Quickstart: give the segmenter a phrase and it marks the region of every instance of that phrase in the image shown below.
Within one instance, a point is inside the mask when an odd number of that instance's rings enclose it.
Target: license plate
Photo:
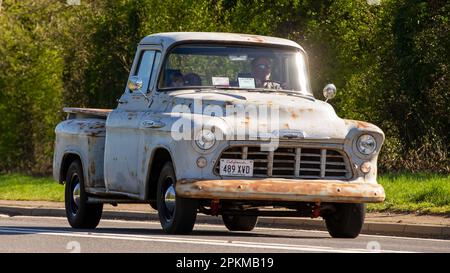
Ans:
[[[253,176],[253,160],[249,160],[229,159],[221,159],[220,162],[220,175],[225,176]]]

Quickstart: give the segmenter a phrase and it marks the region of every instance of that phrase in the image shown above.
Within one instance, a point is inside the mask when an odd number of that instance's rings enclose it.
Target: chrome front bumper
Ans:
[[[184,179],[177,181],[176,186],[176,193],[179,197],[202,199],[220,199],[243,200],[285,201],[314,202],[364,203],[376,203],[385,201],[385,193],[383,188],[380,184],[362,183],[363,180],[358,180],[345,182],[338,180],[314,180],[292,179],[266,178],[267,179],[225,180],[206,180]]]

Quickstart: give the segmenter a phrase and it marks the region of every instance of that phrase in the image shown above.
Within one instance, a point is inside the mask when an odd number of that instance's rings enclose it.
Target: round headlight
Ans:
[[[216,139],[215,135],[212,131],[208,130],[201,130],[197,135],[195,139],[195,142],[198,147],[203,150],[207,150],[214,146]]]
[[[375,139],[373,136],[366,134],[360,136],[357,141],[357,145],[356,145],[359,152],[365,155],[369,155],[373,153],[376,149],[377,148],[377,144]]]

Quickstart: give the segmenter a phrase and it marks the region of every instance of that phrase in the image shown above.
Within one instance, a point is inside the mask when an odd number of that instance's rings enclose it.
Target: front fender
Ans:
[[[372,124],[367,122],[354,120],[350,120],[346,119],[345,123],[348,128],[348,133],[345,138],[344,147],[346,153],[351,156],[352,167],[359,177],[364,177],[368,183],[377,183],[377,160],[382,146],[384,142],[385,136],[383,131],[378,127]],[[377,143],[377,147],[374,153],[370,155],[364,155],[360,153],[357,149],[356,144],[359,137],[364,134],[368,134],[372,135],[375,139]],[[370,172],[366,174],[361,171],[361,165],[367,162],[371,167]]]

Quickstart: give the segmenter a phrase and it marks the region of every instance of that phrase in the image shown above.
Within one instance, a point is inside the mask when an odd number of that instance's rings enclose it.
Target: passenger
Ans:
[[[184,79],[182,73],[179,71],[173,71],[169,76],[169,86],[172,87],[179,87],[184,86]]]

